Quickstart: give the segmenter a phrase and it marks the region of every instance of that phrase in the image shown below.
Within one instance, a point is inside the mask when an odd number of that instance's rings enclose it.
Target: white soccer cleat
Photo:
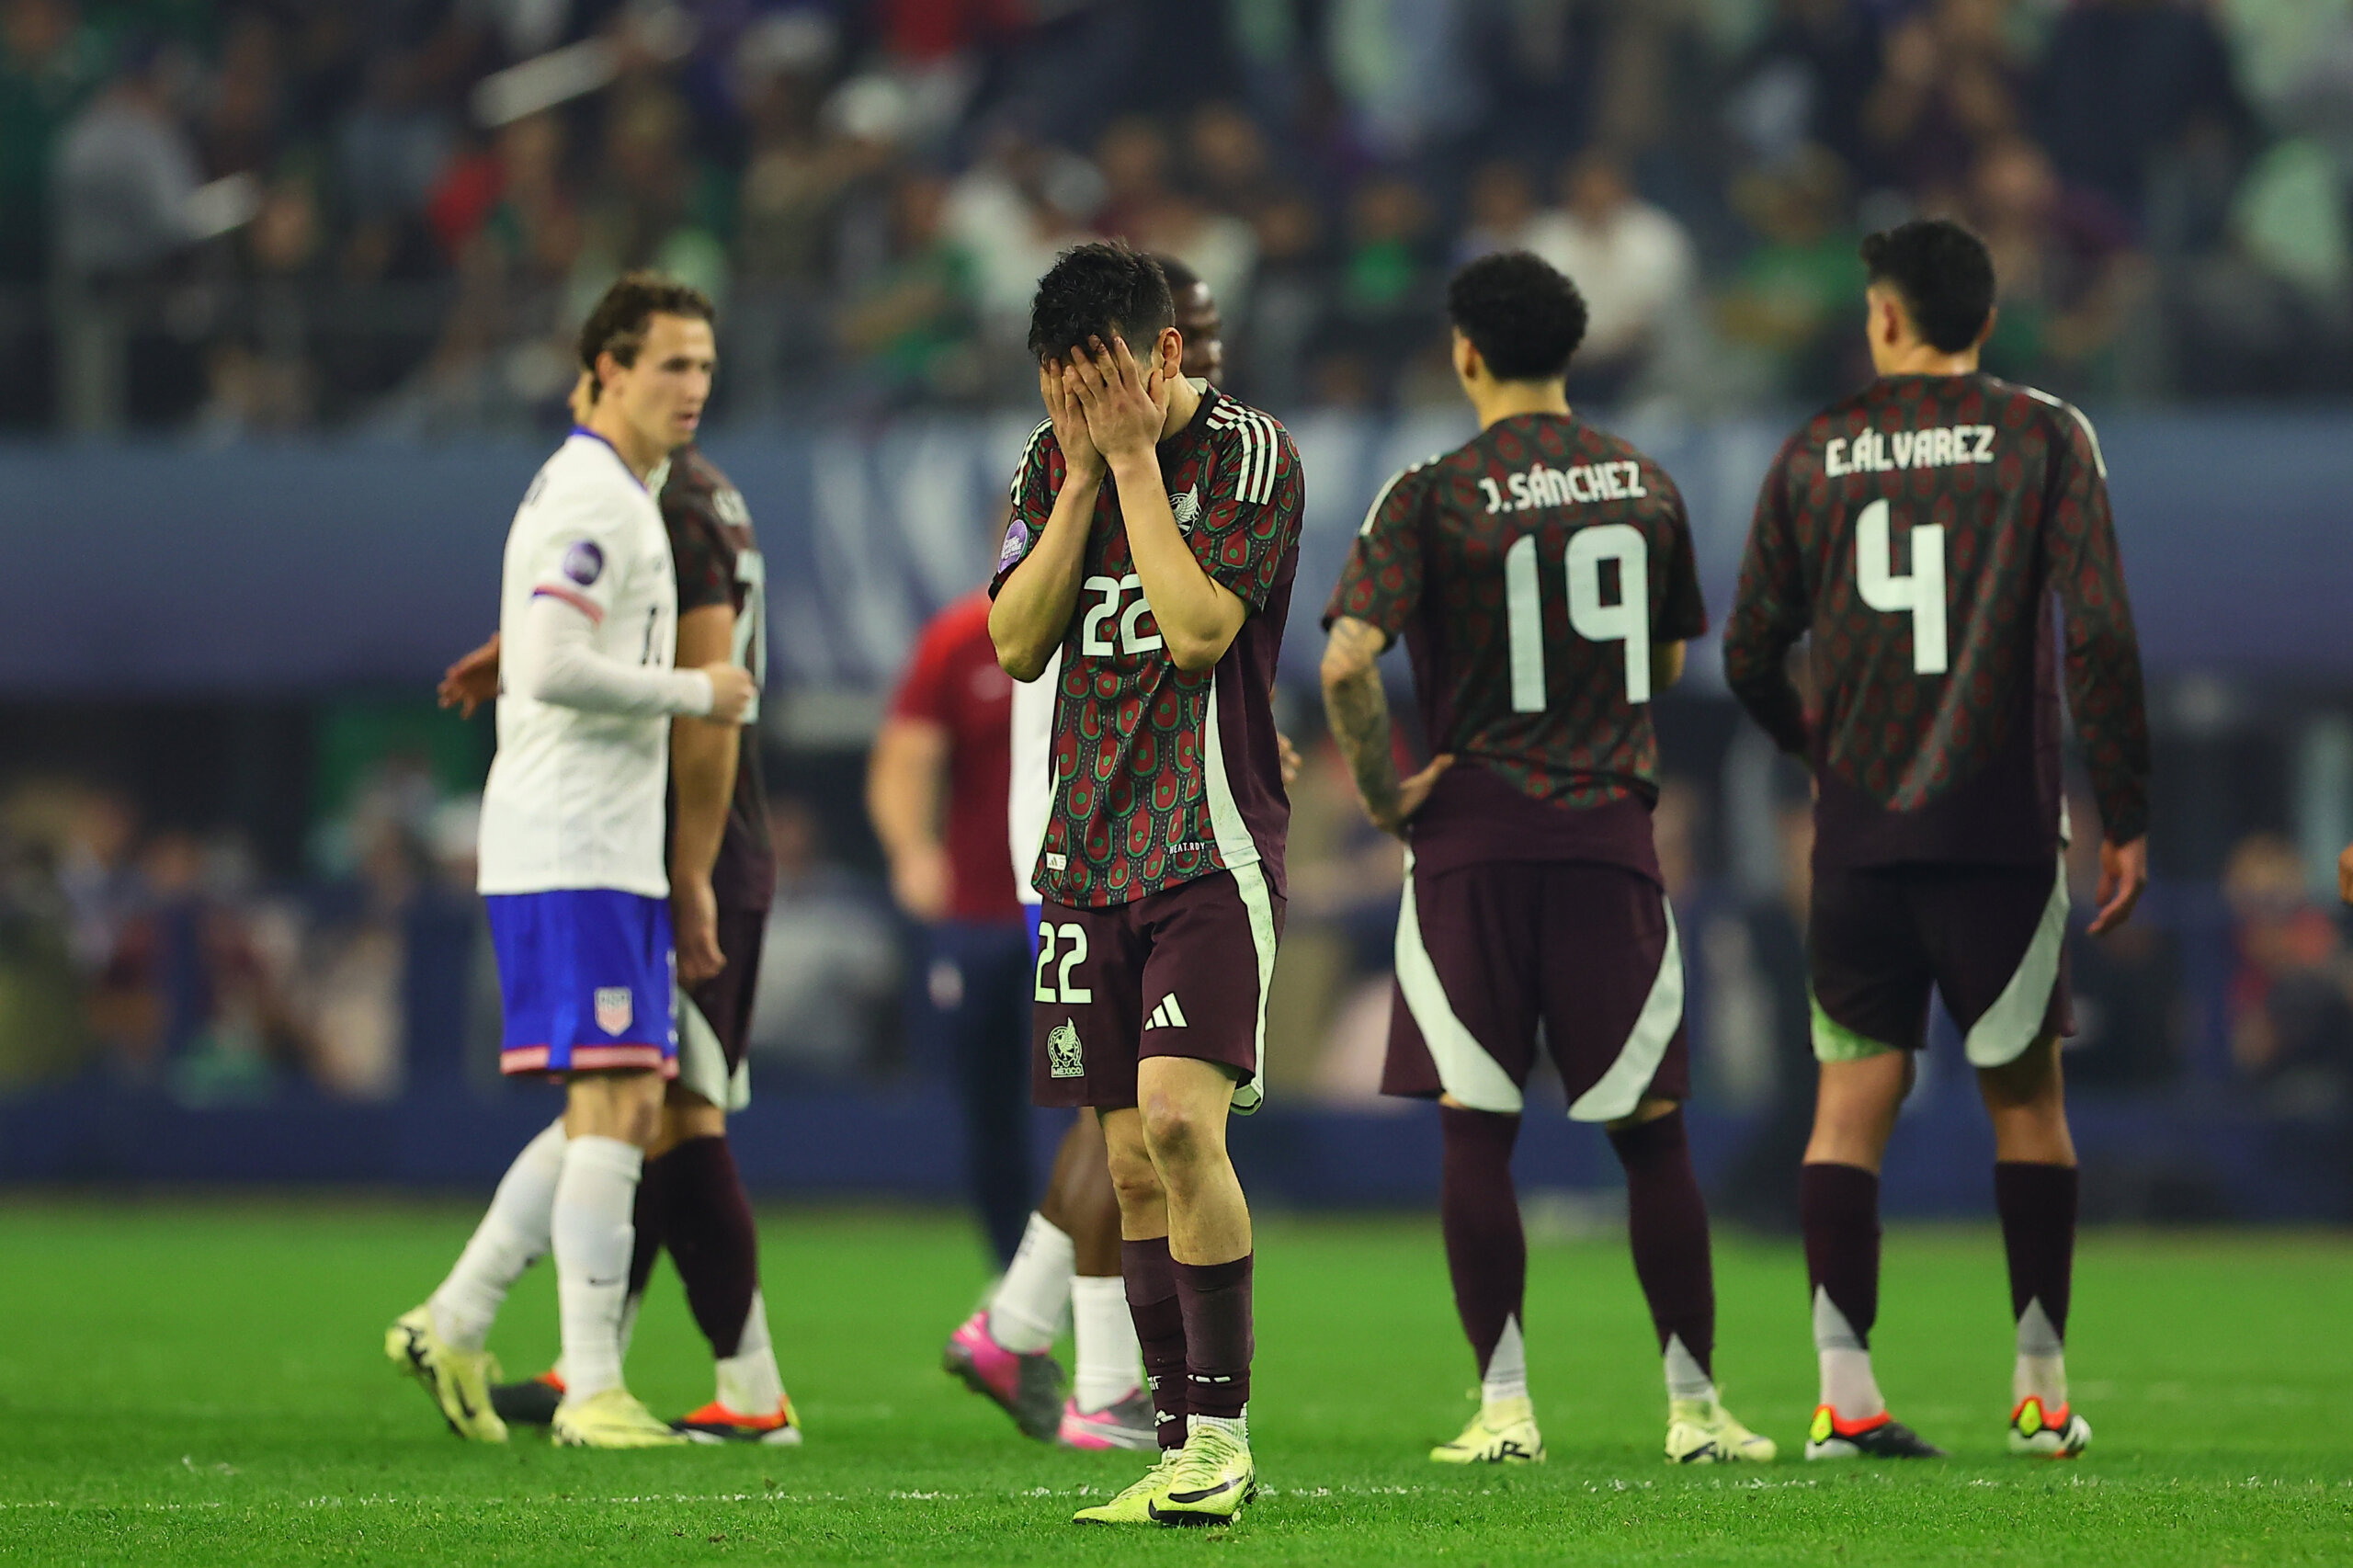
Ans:
[[[2093,1432],[2087,1421],[2065,1403],[2047,1412],[2039,1397],[2030,1395],[2020,1401],[2012,1415],[2007,1434],[2008,1451],[2020,1456],[2052,1459],[2072,1459],[2082,1453],[2091,1441]]]
[[[1671,1400],[1669,1426],[1664,1448],[1667,1461],[1681,1464],[1774,1461],[1779,1452],[1773,1440],[1751,1432],[1716,1400]]]
[[[1531,1399],[1520,1397],[1488,1402],[1456,1439],[1432,1449],[1429,1457],[1433,1461],[1450,1464],[1514,1464],[1541,1462],[1545,1457],[1544,1444],[1533,1415]]]

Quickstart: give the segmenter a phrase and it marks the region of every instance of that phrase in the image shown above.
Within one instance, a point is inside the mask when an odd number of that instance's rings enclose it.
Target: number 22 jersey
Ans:
[[[2050,611],[2054,591],[2065,616],[2064,681],[2109,840],[2128,843],[2146,831],[2149,755],[2141,665],[2096,435],[2077,410],[2038,391],[1975,374],[1886,376],[1815,416],[1781,448],[1760,494],[1723,648],[1729,686],[1783,749],[1809,756],[1818,788],[1816,862],[1833,867],[1949,862],[2049,864],[2061,833],[2060,652]],[[1786,671],[1786,653],[1807,635],[1815,712],[1810,715]]]
[[[1223,657],[1211,671],[1182,672],[1167,656],[1132,562],[1115,480],[1104,480],[1090,523],[1079,597],[1058,658],[1051,761],[1051,805],[1032,884],[1046,899],[1067,907],[1113,907],[1221,870],[1259,863],[1276,896],[1284,895],[1283,847],[1289,815],[1271,708],[1271,689],[1296,571],[1304,486],[1295,446],[1279,423],[1195,380],[1201,403],[1185,428],[1157,445],[1160,471],[1174,517],[1203,572],[1243,600],[1249,613]],[[991,593],[1028,557],[1049,520],[1067,467],[1049,421],[1034,432],[1011,487],[1012,514]]]
[[[1416,867],[1428,872],[1491,859],[1583,860],[1620,866],[1659,879],[1648,812],[1657,795],[1657,745],[1650,711],[1652,645],[1699,636],[1708,628],[1684,503],[1666,473],[1631,445],[1568,414],[1529,413],[1502,419],[1454,451],[1402,472],[1376,497],[1325,611],[1324,625],[1347,616],[1406,642],[1430,749],[1457,758],[1410,825]]]

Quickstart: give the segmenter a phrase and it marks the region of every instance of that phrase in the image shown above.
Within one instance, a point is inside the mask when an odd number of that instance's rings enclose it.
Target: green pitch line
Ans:
[[[1075,1506],[1132,1479],[1138,1460],[1036,1446],[937,1370],[939,1342],[971,1304],[983,1273],[970,1226],[933,1214],[770,1212],[764,1224],[767,1291],[780,1359],[811,1435],[803,1450],[703,1449],[612,1454],[460,1445],[380,1358],[383,1325],[426,1293],[467,1234],[472,1210],[333,1203],[138,1205],[15,1202],[0,1219],[0,1562],[170,1564],[423,1562],[588,1565],[690,1562],[1490,1562],[2213,1564],[2340,1562],[2353,1555],[2353,1437],[2341,1418],[2353,1391],[2353,1244],[2327,1234],[2093,1237],[2079,1267],[2072,1357],[2076,1395],[2099,1434],[2084,1461],[2038,1466],[2002,1454],[2010,1339],[1997,1237],[1989,1230],[1898,1230],[1889,1239],[1878,1359],[1895,1412],[1957,1457],[1917,1466],[1671,1470],[1658,1460],[1664,1404],[1649,1332],[1622,1245],[1612,1241],[1536,1246],[1527,1321],[1531,1376],[1552,1460],[1540,1470],[1441,1471],[1421,1456],[1465,1419],[1473,1373],[1453,1322],[1434,1221],[1268,1221],[1262,1227],[1255,1443],[1268,1494],[1232,1532],[1079,1531],[1063,1522]],[[1719,1247],[1720,1376],[1733,1408],[1795,1454],[1814,1392],[1801,1260],[1794,1244],[1730,1242]],[[631,1381],[662,1414],[710,1397],[706,1356],[665,1269],[637,1335]],[[542,1267],[519,1289],[494,1344],[516,1373],[536,1370],[555,1350],[552,1281]]]

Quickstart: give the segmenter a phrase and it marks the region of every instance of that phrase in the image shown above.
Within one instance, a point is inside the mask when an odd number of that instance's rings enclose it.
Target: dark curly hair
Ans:
[[[576,347],[580,368],[590,376],[589,396],[592,403],[602,390],[595,372],[599,356],[608,351],[624,367],[633,366],[653,316],[665,313],[716,324],[715,307],[706,293],[678,279],[650,270],[633,270],[618,278],[598,301],[581,328]]]
[[[1920,335],[1942,353],[1960,353],[1977,342],[1994,309],[1996,288],[1992,258],[1984,242],[1964,225],[1949,219],[1920,219],[1867,236],[1859,251],[1871,283],[1887,285],[1898,293]]]
[[[1476,348],[1495,379],[1510,381],[1559,381],[1565,376],[1571,358],[1585,336],[1588,317],[1586,305],[1573,282],[1542,258],[1524,250],[1485,256],[1461,267],[1448,285],[1448,308],[1450,321]]]
[[[1062,253],[1040,282],[1033,301],[1028,343],[1040,361],[1063,357],[1095,335],[1108,342],[1115,331],[1126,336],[1131,351],[1142,357],[1161,330],[1175,324],[1171,289],[1159,263],[1117,241],[1086,243]]]

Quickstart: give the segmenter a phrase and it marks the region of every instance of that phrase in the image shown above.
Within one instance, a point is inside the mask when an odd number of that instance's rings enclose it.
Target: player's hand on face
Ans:
[[[893,858],[889,871],[893,898],[906,915],[926,924],[936,923],[946,915],[949,901],[951,871],[944,848],[937,845],[908,848]]]
[[[691,879],[674,876],[672,895],[674,936],[677,978],[682,984],[692,986],[718,975],[726,964],[717,939],[715,892],[709,878]]]
[[[1150,368],[1138,364],[1123,339],[1115,335],[1108,347],[1095,339],[1085,352],[1074,351],[1073,363],[1077,393],[1094,443],[1107,461],[1148,451],[1159,441],[1171,391],[1155,360]]]
[[[462,719],[471,719],[480,705],[496,699],[500,670],[500,637],[495,631],[484,643],[471,651],[446,670],[436,693],[439,708],[458,707]]]
[[[1424,805],[1439,777],[1452,766],[1455,759],[1451,754],[1439,754],[1423,769],[1400,782],[1393,813],[1385,821],[1382,813],[1368,811],[1376,825],[1383,831],[1403,839],[1406,825]]]
[[[1042,361],[1039,373],[1040,392],[1070,476],[1082,479],[1099,478],[1106,465],[1087,428],[1086,415],[1075,396],[1075,383],[1066,361],[1057,358]]]
[[[701,666],[701,672],[712,682],[713,704],[706,718],[717,722],[735,722],[741,720],[757,694],[757,687],[749,673],[737,664],[721,662]]]
[[[2122,845],[2103,841],[2099,849],[2100,872],[2096,890],[2097,914],[2087,929],[2095,937],[2118,928],[2129,919],[2146,885],[2148,878],[2145,836]]]
[[[1290,739],[1279,732],[1277,735],[1279,753],[1279,765],[1281,781],[1287,790],[1295,783],[1302,768],[1302,757]]]

